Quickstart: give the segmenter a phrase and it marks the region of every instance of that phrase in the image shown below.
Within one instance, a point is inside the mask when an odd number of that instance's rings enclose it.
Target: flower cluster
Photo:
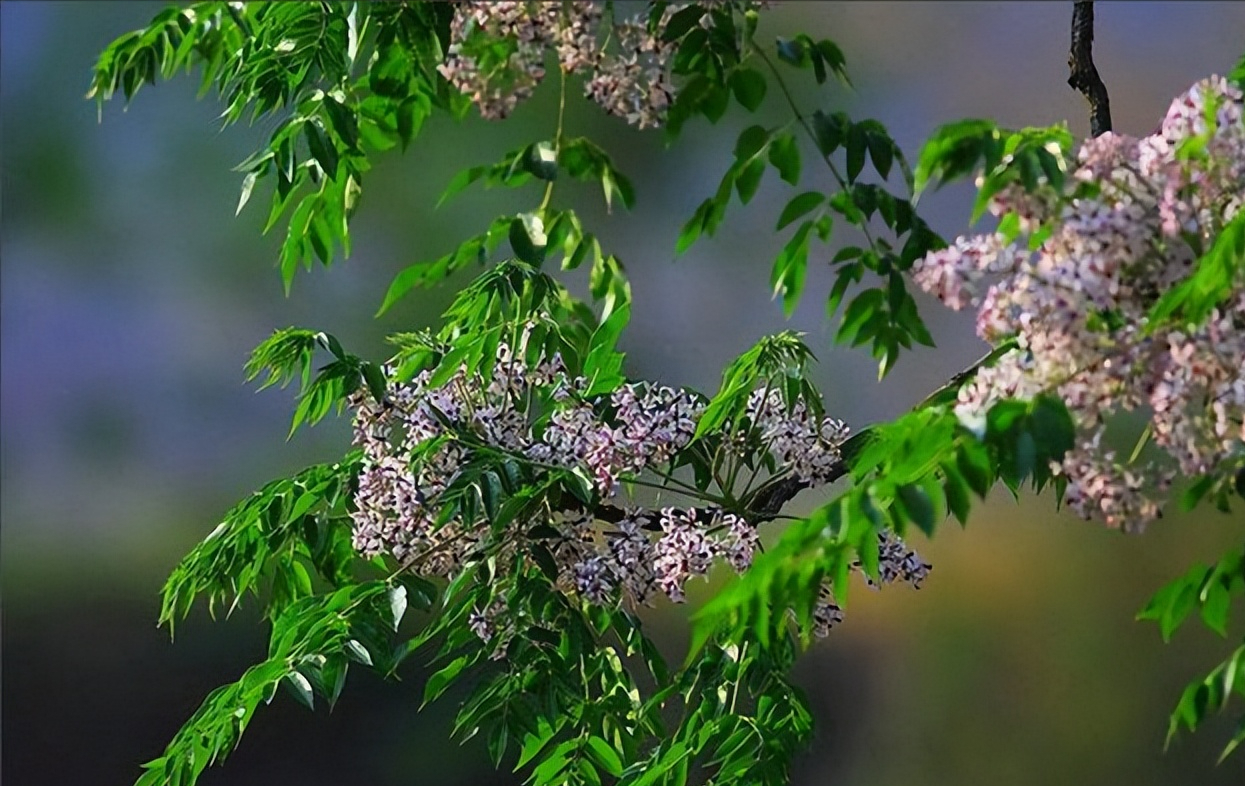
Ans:
[[[618,426],[612,426],[601,420],[594,405],[584,399],[572,400],[569,389],[563,388],[556,395],[567,403],[553,413],[540,442],[530,445],[524,452],[531,458],[567,466],[585,466],[589,468],[599,491],[606,497],[616,494],[619,475],[640,473],[645,467],[666,462],[680,449],[689,443],[695,431],[695,419],[703,408],[702,404],[684,392],[665,387],[630,384],[612,393],[611,402]]]
[[[889,532],[884,531],[879,534],[879,574],[882,585],[904,580],[918,590],[932,566],[922,560],[916,552],[908,548],[904,542]]]
[[[641,129],[662,124],[675,95],[669,72],[669,61],[675,46],[650,33],[644,24],[634,19],[614,26],[617,53],[611,56],[602,53],[592,65],[590,77],[585,86],[585,95],[610,113]]]
[[[363,449],[364,460],[355,501],[354,546],[367,557],[388,551],[401,561],[418,552],[437,551],[448,538],[469,545],[474,539],[461,529],[471,522],[438,523],[437,499],[457,477],[474,443],[558,467],[587,469],[603,499],[617,495],[619,476],[638,473],[669,458],[690,441],[701,406],[689,393],[659,386],[625,385],[611,395],[612,418],[605,418],[601,406],[582,397],[589,381],[569,376],[558,354],[529,369],[502,343],[490,383],[484,385],[463,367],[445,384],[430,388],[431,372],[424,372],[409,382],[391,384],[385,403],[377,403],[361,391],[354,395],[354,443]],[[554,407],[541,433],[534,430],[528,403],[537,389],[547,390]]]
[[[746,415],[759,431],[761,441],[769,446],[770,451],[781,464],[789,466],[793,476],[812,484],[826,482],[841,459],[840,447],[849,435],[849,428],[843,421],[827,417],[817,419],[804,401],[798,400],[788,409],[784,402],[782,391],[777,389],[759,390],[752,392],[746,408]]]
[[[1100,447],[1108,414],[1120,410],[1149,410],[1152,435],[1186,476],[1206,474],[1225,460],[1245,455],[1245,291],[1232,294],[1201,327],[1149,325],[1147,316],[1160,295],[1187,276],[1193,264],[1241,209],[1245,194],[1245,131],[1241,92],[1216,76],[1198,83],[1174,101],[1156,133],[1140,139],[1108,133],[1086,142],[1080,150],[1070,198],[1046,185],[1030,194],[1013,185],[991,199],[992,213],[1017,215],[1022,232],[1050,231],[1036,250],[998,234],[960,239],[951,247],[928,255],[913,268],[917,283],[955,309],[977,307],[977,333],[990,343],[1015,335],[1019,346],[960,390],[957,413],[968,426],[979,429],[990,406],[998,400],[1051,392],[1064,399],[1079,428],[1079,443],[1054,470],[1068,478],[1067,504],[1082,516],[1102,518],[1109,526],[1136,528],[1160,514],[1159,504],[1142,493],[1145,487],[1165,489],[1173,474],[1153,466],[1124,466]]]
[[[760,548],[756,523],[722,509],[669,506],[656,510],[612,503],[620,494],[622,480],[671,466],[692,439],[705,402],[695,394],[647,383],[626,384],[607,396],[587,397],[588,381],[570,374],[557,354],[529,367],[518,352],[501,343],[489,382],[463,368],[441,385],[432,386],[433,372],[424,372],[407,382],[390,380],[384,403],[359,390],[353,397],[355,443],[364,454],[353,505],[354,547],[365,556],[389,553],[410,569],[446,577],[497,548],[512,558],[524,545],[511,540],[499,542],[485,521],[466,521],[462,513],[445,521],[442,495],[458,487],[479,451],[506,454],[526,461],[537,471],[577,470],[590,479],[601,508],[549,503],[507,530],[521,533],[538,528],[542,545],[554,559],[558,588],[597,604],[645,604],[660,596],[683,603],[688,579],[707,575],[719,561],[746,572]],[[788,407],[776,391],[757,390],[744,413],[764,450],[777,460],[776,470],[813,483],[827,480],[847,430],[841,421],[816,417],[803,401]],[[896,539],[881,543],[882,581],[900,578],[918,584],[928,567]],[[481,638],[501,643],[514,631],[502,601],[472,613],[469,625]],[[827,595],[817,609],[818,631],[823,633],[843,616]]]
[[[602,4],[577,0],[573,2],[465,2],[458,4],[451,27],[451,43],[440,72],[459,91],[470,96],[485,119],[501,119],[509,115],[518,103],[528,98],[545,76],[546,50],[555,49],[560,69],[567,74],[583,75],[586,96],[611,113],[640,128],[661,125],[675,94],[670,75],[670,60],[676,44],[662,40],[661,31],[678,6],[670,6],[655,26],[649,26],[642,17],[618,21],[603,22],[607,10]]]
[[[879,531],[878,536],[878,571],[881,585],[904,581],[918,590],[933,566],[925,562],[898,537],[887,531]],[[823,586],[819,600],[813,610],[814,635],[824,637],[845,618],[841,608],[836,602],[829,588]],[[880,587],[865,573],[865,579],[874,590]],[[854,562],[853,567],[863,572],[862,565]]]
[[[462,3],[457,9],[451,24],[451,44],[439,71],[459,92],[469,95],[484,117],[494,119],[505,118],[518,103],[530,97],[545,75],[544,56],[559,25],[559,3],[493,2]],[[592,3],[576,3],[590,8]]]

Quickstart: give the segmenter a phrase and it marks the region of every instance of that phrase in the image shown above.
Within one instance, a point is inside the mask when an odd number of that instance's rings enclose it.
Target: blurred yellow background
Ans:
[[[433,323],[453,288],[413,295],[378,321],[371,318],[392,276],[406,265],[440,255],[502,211],[532,206],[538,194],[471,191],[435,211],[436,198],[454,172],[551,134],[554,108],[548,85],[505,126],[433,120],[409,153],[381,155],[367,178],[350,261],[299,275],[287,300],[274,265],[279,235],[260,237],[267,191],[233,219],[241,177],[230,171],[271,128],[271,121],[220,131],[215,100],[195,101],[196,76],[142,90],[130,110],[83,101],[95,55],[114,37],[143,24],[163,6],[145,2],[5,2],[0,5],[0,111],[3,115],[0,351],[0,563],[3,573],[3,779],[12,786],[130,783],[212,687],[234,678],[266,649],[264,630],[249,609],[218,625],[197,609],[173,646],[155,626],[160,584],[177,560],[236,501],[271,478],[341,454],[350,438],[346,422],[326,422],[285,442],[292,393],[244,386],[240,369],[251,348],[280,326],[328,329],[351,351],[381,359],[385,334]],[[932,542],[912,541],[935,569],[922,590],[855,591],[845,623],[801,660],[797,670],[818,715],[818,739],[798,764],[795,783],[854,786],[1016,784],[1201,785],[1245,783],[1245,753],[1213,766],[1235,718],[1221,717],[1162,752],[1167,716],[1185,682],[1215,665],[1231,646],[1194,622],[1164,646],[1154,625],[1132,619],[1156,587],[1243,538],[1242,515],[1171,515],[1141,536],[1125,536],[1053,511],[1053,501],[998,495],[963,530],[949,522]],[[715,127],[696,120],[668,151],[658,133],[637,133],[579,101],[568,109],[569,132],[598,138],[637,185],[637,210],[607,216],[592,188],[558,187],[631,273],[636,305],[624,342],[631,374],[713,391],[723,365],[763,334],[788,327],[809,331],[829,412],[858,427],[896,416],[981,353],[970,319],[923,301],[939,349],[911,353],[880,385],[867,354],[831,348],[823,304],[830,276],[814,264],[801,308],[788,323],[768,294],[769,269],[782,240],[770,230],[791,190],[770,173],[748,209],[733,208],[721,233],[674,262],[677,228],[718,184],[738,130],[756,120],[735,108]],[[763,15],[765,36],[805,32],[839,42],[858,90],[817,89],[808,73],[791,75],[802,105],[881,119],[908,154],[941,122],[981,115],[1015,127],[1068,121],[1077,136],[1088,133],[1084,101],[1065,84],[1071,3],[790,3]],[[454,697],[417,714],[423,676],[414,665],[400,686],[354,674],[336,710],[308,713],[283,694],[257,716],[237,753],[202,784],[443,784],[518,783],[518,775],[492,774],[478,740],[461,748],[446,742]],[[1245,3],[1099,3],[1095,53],[1120,133],[1149,134],[1175,95],[1202,76],[1226,72],[1245,49]],[[921,212],[948,238],[965,231],[972,189],[959,185],[923,198]],[[671,655],[678,657],[687,609],[661,608],[651,619]],[[784,108],[772,93],[758,122],[785,123]],[[829,187],[806,151],[804,187]],[[809,493],[795,504],[805,510],[826,497]]]

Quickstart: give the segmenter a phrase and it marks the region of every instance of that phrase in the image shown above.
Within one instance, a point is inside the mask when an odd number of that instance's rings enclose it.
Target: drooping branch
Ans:
[[[1071,45],[1069,59],[1070,75],[1068,79],[1069,86],[1085,95],[1090,107],[1091,134],[1095,137],[1112,130],[1108,92],[1093,62],[1092,49],[1094,30],[1094,17],[1093,0],[1075,0],[1071,30]]]

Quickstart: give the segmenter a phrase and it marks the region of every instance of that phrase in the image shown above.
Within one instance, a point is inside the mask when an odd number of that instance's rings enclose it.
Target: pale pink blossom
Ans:
[[[1065,401],[1078,428],[1078,445],[1054,470],[1069,482],[1065,501],[1074,511],[1117,527],[1136,528],[1160,514],[1159,496],[1173,473],[1151,462],[1124,466],[1099,445],[1106,417],[1121,410],[1148,410],[1153,437],[1187,477],[1204,474],[1245,452],[1245,293],[1238,289],[1201,327],[1147,329],[1148,315],[1158,298],[1187,277],[1195,261],[1241,207],[1245,188],[1245,134],[1241,93],[1221,78],[1211,77],[1176,99],[1156,132],[1142,139],[1107,133],[1082,145],[1068,195],[1058,194],[1046,183],[1029,195],[1012,185],[990,203],[995,215],[1018,214],[1022,236],[1002,251],[999,235],[960,238],[951,247],[929,254],[913,267],[915,282],[954,309],[977,306],[977,334],[993,344],[1013,336],[1019,346],[961,388],[955,410],[963,423],[981,434],[988,409],[999,400],[1051,393]],[[1025,235],[1040,226],[1051,231],[1035,252],[1029,252]]]

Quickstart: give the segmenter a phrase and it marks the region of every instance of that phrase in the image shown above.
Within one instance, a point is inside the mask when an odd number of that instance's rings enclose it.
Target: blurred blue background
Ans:
[[[298,276],[287,299],[275,268],[278,234],[260,237],[267,191],[235,220],[239,176],[230,171],[270,129],[263,123],[220,131],[215,100],[196,101],[193,76],[141,91],[132,107],[97,107],[83,98],[95,56],[113,38],[147,22],[161,2],[5,2],[0,5],[0,111],[3,121],[0,251],[0,562],[3,578],[3,779],[10,786],[129,783],[210,689],[236,676],[266,649],[263,626],[246,610],[222,625],[196,611],[173,645],[154,624],[163,577],[229,506],[269,479],[343,452],[349,424],[328,421],[285,442],[292,393],[244,386],[240,368],[252,347],[280,326],[328,329],[356,353],[382,359],[384,334],[434,323],[453,287],[415,295],[377,321],[371,318],[392,276],[408,264],[441,255],[500,212],[534,205],[535,193],[470,192],[434,211],[439,191],[459,167],[494,161],[521,140],[545,138],[554,126],[550,84],[503,126],[433,121],[407,155],[383,155],[367,178],[350,261]],[[798,784],[1241,784],[1245,754],[1213,766],[1234,719],[1221,717],[1162,752],[1167,716],[1184,682],[1218,662],[1231,646],[1194,623],[1164,646],[1155,627],[1132,617],[1158,585],[1242,538],[1241,522],[1217,514],[1173,515],[1133,538],[1054,512],[1051,499],[1014,501],[1001,494],[965,530],[947,524],[934,542],[913,541],[936,569],[922,591],[856,592],[845,624],[805,656],[797,670],[819,716],[818,741],[797,767]],[[581,101],[568,109],[569,130],[598,138],[637,184],[638,208],[607,217],[593,189],[558,188],[631,272],[636,306],[625,344],[631,374],[712,391],[724,364],[767,332],[792,327],[810,332],[829,411],[857,426],[896,416],[981,353],[970,319],[924,302],[939,348],[910,354],[880,385],[867,354],[830,348],[823,303],[830,277],[815,265],[799,312],[788,323],[768,294],[769,267],[782,241],[771,228],[791,189],[769,174],[752,206],[733,209],[720,234],[674,261],[677,228],[716,186],[739,129],[755,121],[736,108],[716,126],[694,121],[670,150],[657,133],[636,133]],[[844,49],[857,90],[817,89],[808,74],[791,74],[801,104],[884,121],[911,158],[937,124],[974,115],[1021,127],[1067,120],[1078,137],[1087,133],[1086,106],[1065,83],[1071,3],[790,3],[763,15],[763,33],[831,37]],[[518,783],[518,776],[491,774],[478,740],[459,748],[446,743],[453,700],[416,714],[423,676],[415,669],[396,688],[359,674],[333,712],[306,713],[283,694],[256,719],[226,768],[209,771],[202,783]],[[1245,49],[1245,3],[1099,3],[1095,56],[1110,92],[1116,130],[1142,136],[1154,129],[1173,97],[1203,75],[1225,72]],[[948,238],[965,230],[972,189],[960,185],[926,197],[921,212]],[[684,610],[664,610],[652,620],[672,657],[682,647]],[[760,122],[785,122],[784,108],[772,90]],[[829,187],[806,153],[805,185]]]

